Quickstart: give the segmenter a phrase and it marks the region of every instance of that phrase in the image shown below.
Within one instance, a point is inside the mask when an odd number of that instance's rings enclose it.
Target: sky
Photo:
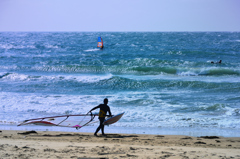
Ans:
[[[153,32],[156,31],[236,31],[240,31],[240,0],[0,0],[0,31],[81,31],[108,32],[147,31]]]

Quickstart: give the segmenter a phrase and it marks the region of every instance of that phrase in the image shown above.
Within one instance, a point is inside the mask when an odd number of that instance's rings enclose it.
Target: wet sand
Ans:
[[[240,158],[240,137],[229,137],[231,138],[216,136],[207,136],[197,137],[174,135],[149,135],[127,134],[107,134],[107,138],[102,136],[96,137],[91,133],[75,133],[63,132],[41,131],[0,130],[0,159],[15,158],[27,158],[31,159],[48,158],[71,158],[75,159],[88,158],[143,158],[143,159],[150,158],[171,158],[175,159],[184,158],[184,159],[191,158],[207,158],[211,159]]]

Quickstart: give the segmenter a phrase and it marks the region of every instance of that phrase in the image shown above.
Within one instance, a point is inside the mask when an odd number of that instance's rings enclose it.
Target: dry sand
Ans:
[[[163,158],[178,159],[185,158],[183,159],[191,158],[189,159],[198,158],[208,158],[212,159],[219,158],[223,159],[228,158],[236,158],[240,159],[240,137],[234,138],[216,137],[218,136],[204,137],[178,136],[168,135],[146,135],[124,134],[107,134],[107,137],[96,137],[92,134],[86,133],[53,132],[45,131],[24,131],[0,130],[0,159],[17,158],[43,159],[48,158],[71,158],[75,159],[88,158],[114,158],[118,159],[125,158]]]

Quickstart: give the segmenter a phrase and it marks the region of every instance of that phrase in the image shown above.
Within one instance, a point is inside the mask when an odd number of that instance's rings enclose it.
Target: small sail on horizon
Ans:
[[[97,47],[102,49],[103,47],[103,41],[101,37],[98,37],[98,42]]]

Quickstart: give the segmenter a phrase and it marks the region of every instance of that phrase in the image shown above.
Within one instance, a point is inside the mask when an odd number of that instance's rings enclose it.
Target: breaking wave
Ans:
[[[74,81],[84,83],[95,83],[100,81],[102,80],[109,79],[113,76],[111,74],[101,75],[87,75],[89,74],[81,75],[40,75],[30,75],[15,73],[4,73],[0,74],[0,81],[4,81],[8,82],[13,81],[17,82],[24,81],[47,81],[51,82],[64,81],[68,82],[70,81]]]

